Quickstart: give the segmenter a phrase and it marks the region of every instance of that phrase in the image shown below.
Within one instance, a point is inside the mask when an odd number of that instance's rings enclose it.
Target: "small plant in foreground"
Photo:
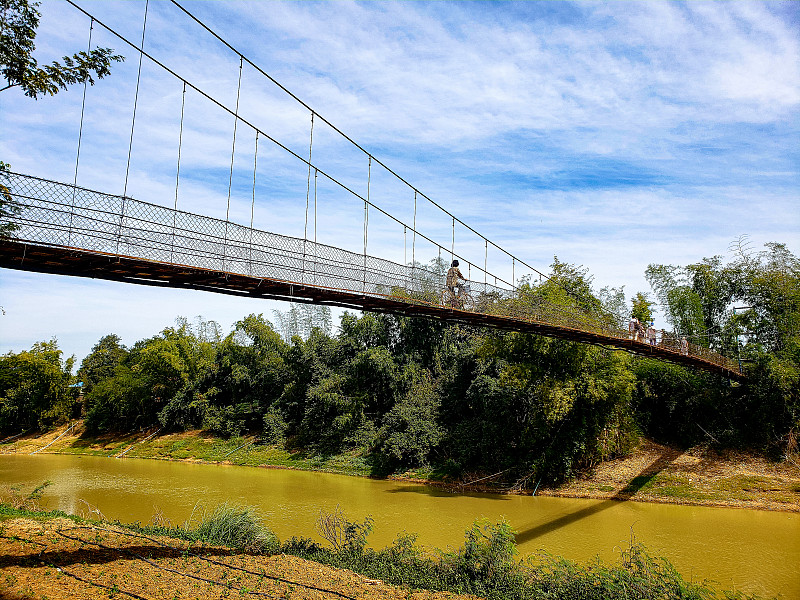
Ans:
[[[321,510],[315,526],[318,533],[331,544],[335,552],[342,553],[363,554],[367,542],[367,538],[373,529],[373,519],[368,515],[362,523],[349,521],[338,506],[331,514]]]
[[[260,519],[251,508],[233,506],[226,504],[222,504],[212,511],[210,515],[204,515],[200,523],[191,532],[205,542],[218,544],[256,553],[272,553],[278,551],[279,543],[274,533],[264,526]]]

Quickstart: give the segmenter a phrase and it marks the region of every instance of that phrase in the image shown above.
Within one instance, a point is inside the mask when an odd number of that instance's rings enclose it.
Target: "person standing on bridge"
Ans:
[[[461,294],[461,287],[459,284],[459,280],[468,281],[463,276],[459,269],[459,260],[453,260],[446,276],[446,285],[452,295],[452,301],[455,302],[455,299]]]
[[[633,339],[634,341],[638,341],[639,331],[641,326],[639,321],[636,317],[632,317],[629,323],[629,333],[630,339]]]
[[[647,340],[650,345],[654,346],[656,345],[657,333],[653,322],[651,322],[648,327],[646,332],[647,336]]]

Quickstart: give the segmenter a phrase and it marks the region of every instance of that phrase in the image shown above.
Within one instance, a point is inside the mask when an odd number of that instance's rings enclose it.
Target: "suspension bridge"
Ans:
[[[665,332],[653,340],[640,339],[604,310],[584,305],[567,286],[557,302],[543,290],[560,284],[476,231],[416,188],[315,111],[173,0],[174,9],[238,58],[238,83],[235,102],[229,105],[180,74],[145,48],[149,2],[145,3],[140,40],[133,41],[73,2],[66,1],[88,20],[89,49],[95,28],[120,41],[138,56],[123,194],[111,194],[78,185],[82,140],[86,133],[87,94],[84,88],[72,183],[10,171],[0,174],[0,192],[5,197],[10,234],[0,239],[0,268],[95,278],[145,285],[192,289],[249,297],[337,306],[353,309],[441,319],[450,322],[530,333],[623,350],[735,378],[744,377],[736,361]],[[132,152],[136,140],[137,106],[141,92],[143,61],[182,87],[172,207],[162,198],[133,198],[127,194]],[[198,101],[230,117],[232,127],[225,219],[178,209],[181,184],[182,156],[187,91]],[[295,187],[294,202],[304,214],[302,236],[282,234],[254,225],[260,199],[258,180],[259,141],[270,148],[271,165],[279,154],[304,175],[305,189]],[[246,68],[285,95],[310,117],[306,151],[301,152],[241,111],[242,75]],[[315,128],[325,128],[366,161],[366,193],[357,191],[356,184],[322,165],[315,143]],[[249,224],[236,221],[230,213],[243,189],[234,163],[244,130],[254,136]],[[319,190],[326,189],[329,213],[349,207],[350,234],[341,232],[330,243],[317,233],[326,220]],[[468,280],[468,295],[454,299],[444,284],[446,266],[457,258]],[[393,196],[379,205],[375,187],[381,183],[407,201],[410,222],[393,215]],[[433,225],[433,212],[446,227]],[[370,247],[370,235],[382,241]],[[358,236],[351,233],[356,221]],[[436,233],[425,233],[425,224]],[[356,236],[360,247],[352,248]]]

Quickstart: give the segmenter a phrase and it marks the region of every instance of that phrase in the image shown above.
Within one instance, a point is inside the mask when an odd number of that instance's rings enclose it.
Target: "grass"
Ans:
[[[200,540],[212,544],[216,544],[254,553],[265,554],[275,553],[279,546],[278,537],[263,524],[252,508],[244,507],[239,507],[223,504],[214,509],[210,514],[204,516],[195,528],[185,528]]]
[[[800,488],[796,483],[778,478],[772,478],[755,475],[739,475],[703,479],[690,476],[684,473],[674,473],[665,471],[649,477],[635,478],[629,485],[640,484],[639,491],[648,495],[680,501],[700,503],[740,501],[744,502],[766,498],[776,502],[796,503],[796,495]],[[603,489],[604,485],[598,487],[603,491],[611,491]]]
[[[115,438],[107,435],[72,438],[48,448],[47,452],[76,455],[101,456],[115,456],[133,446],[125,455],[126,458],[144,458],[168,460],[190,460],[212,463],[221,462],[240,466],[272,467],[319,471],[368,477],[371,473],[371,466],[366,459],[363,450],[352,450],[337,454],[325,454],[304,450],[288,450],[284,447],[257,444],[255,437],[235,437],[228,439],[218,438],[193,431],[192,432],[162,435],[141,443],[146,434],[126,435],[121,438]],[[27,453],[43,445],[25,438],[7,446],[12,452]]]

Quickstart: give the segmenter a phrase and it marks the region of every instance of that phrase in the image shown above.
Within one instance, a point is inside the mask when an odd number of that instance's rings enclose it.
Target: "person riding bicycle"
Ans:
[[[463,276],[459,269],[459,260],[453,260],[446,276],[446,285],[452,295],[453,302],[458,298],[462,291],[463,286],[459,286],[459,280],[468,281]]]

